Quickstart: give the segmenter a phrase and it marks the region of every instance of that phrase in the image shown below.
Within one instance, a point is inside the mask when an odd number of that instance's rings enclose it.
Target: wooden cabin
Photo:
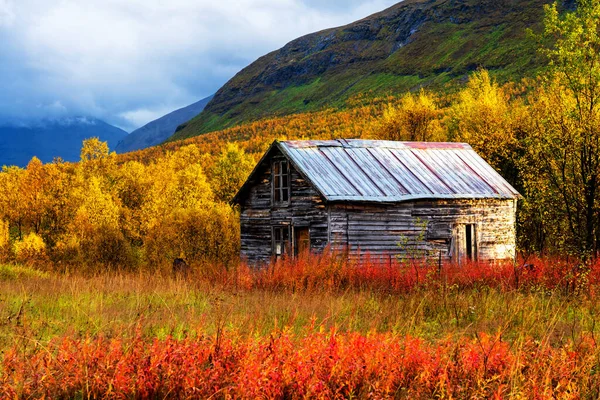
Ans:
[[[252,264],[261,264],[286,255],[293,256],[306,251],[319,252],[330,246],[334,249],[345,249],[353,256],[369,254],[370,258],[422,258],[458,262],[469,260],[487,261],[513,259],[515,255],[516,211],[519,193],[466,143],[430,143],[340,139],[323,141],[275,141],[263,157],[233,200],[240,208],[242,257]]]

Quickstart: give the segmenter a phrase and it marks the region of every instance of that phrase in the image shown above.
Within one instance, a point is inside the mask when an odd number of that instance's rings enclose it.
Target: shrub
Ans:
[[[252,337],[235,340],[235,335],[227,332],[215,339],[203,336],[178,340],[169,337],[164,340],[148,340],[139,336],[133,339],[96,337],[84,339],[68,337],[57,338],[47,345],[25,353],[15,346],[0,357],[0,395],[4,398],[187,398],[224,398],[335,399],[358,398],[532,398],[536,399],[565,398],[598,398],[600,387],[596,372],[600,353],[593,337],[584,334],[577,344],[569,341],[556,348],[526,336],[518,346],[512,346],[499,335],[475,334],[475,338],[445,339],[432,343],[411,336],[397,337],[388,333],[357,334],[332,331],[327,333],[311,332],[300,340],[285,332],[275,332],[269,337]]]
[[[42,237],[34,232],[31,232],[22,239],[14,243],[14,250],[17,261],[24,263],[33,263],[45,260],[46,258],[46,245]]]
[[[233,211],[229,206],[212,203],[196,209],[181,209],[163,218],[161,222],[154,227],[150,229],[145,239],[145,251],[148,264],[158,267],[167,267],[176,257],[183,257],[189,262],[196,264],[214,264],[221,265],[231,263],[237,259],[239,252],[239,225]]]

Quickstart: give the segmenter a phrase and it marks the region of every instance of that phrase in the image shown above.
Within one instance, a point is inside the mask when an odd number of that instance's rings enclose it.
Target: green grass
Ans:
[[[28,267],[17,265],[0,264],[0,282],[11,281],[15,281],[23,279],[35,278],[44,279],[49,278],[48,274],[30,267]]]
[[[0,281],[0,353],[17,341],[43,342],[60,335],[93,336],[132,336],[140,331],[148,337],[214,335],[221,327],[244,336],[266,336],[279,329],[288,328],[297,335],[305,334],[315,324],[326,329],[334,327],[341,331],[372,332],[390,332],[400,336],[408,334],[430,340],[468,335],[483,332],[493,334],[502,331],[504,339],[512,339],[527,336],[559,344],[568,339],[575,339],[585,332],[600,333],[597,322],[600,306],[597,302],[585,298],[564,296],[558,291],[505,292],[487,287],[459,290],[453,286],[444,292],[434,289],[421,289],[413,293],[393,296],[369,290],[325,291],[310,291],[305,293],[265,290],[237,290],[220,288],[212,285],[146,274],[104,274],[93,277],[39,274],[21,267],[8,267],[13,271],[28,271]]]

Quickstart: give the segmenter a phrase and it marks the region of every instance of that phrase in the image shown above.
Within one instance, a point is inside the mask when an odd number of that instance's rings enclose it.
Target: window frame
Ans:
[[[289,256],[293,253],[292,248],[292,234],[290,225],[280,224],[282,225],[272,225],[271,229],[272,237],[272,255],[277,259],[285,256]],[[287,240],[286,237],[286,232],[287,234]],[[278,245],[280,246],[278,249]]]
[[[277,206],[284,206],[289,205],[291,197],[291,176],[290,165],[287,159],[281,160],[273,160],[271,167],[272,174],[271,185],[271,197],[272,205]],[[284,181],[288,181],[285,186]]]

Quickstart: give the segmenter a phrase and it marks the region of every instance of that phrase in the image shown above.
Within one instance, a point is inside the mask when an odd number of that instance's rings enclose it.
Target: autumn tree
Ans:
[[[600,181],[600,3],[594,0],[580,0],[575,11],[560,14],[556,3],[545,7],[545,29],[540,37],[541,51],[549,61],[549,67],[540,80],[540,88],[531,99],[533,115],[532,129],[528,139],[529,154],[527,167],[535,185],[547,188],[547,192],[540,194],[545,198],[551,197],[552,206],[558,207],[563,218],[554,222],[565,230],[567,247],[585,257],[595,255],[598,249],[599,224],[598,201]]]
[[[436,105],[436,100],[432,94],[426,92],[422,89],[418,94],[409,93],[403,96],[398,107],[389,103],[385,110],[381,119],[381,126],[375,136],[380,139],[398,141],[439,141],[446,138],[442,130],[439,119],[442,114]]]
[[[154,177],[149,174],[145,165],[136,161],[131,161],[121,165],[118,171],[117,178],[118,183],[117,188],[117,195],[121,204],[121,228],[126,237],[133,243],[141,246],[143,242],[142,235],[142,227],[144,223],[144,218],[142,211],[145,203],[153,201],[149,197]]]
[[[4,219],[11,226],[16,229],[19,239],[22,239],[25,220],[26,209],[23,201],[21,201],[20,192],[21,182],[25,173],[24,170],[18,167],[3,167],[0,177],[0,218]]]
[[[75,169],[72,164],[66,163],[56,158],[52,163],[44,165],[46,179],[47,183],[44,186],[45,205],[44,214],[44,223],[42,227],[41,235],[49,246],[53,246],[61,235],[65,233],[74,217],[79,205],[73,195],[76,180]]]
[[[7,259],[10,251],[10,239],[9,226],[8,222],[4,221],[5,220],[0,219],[0,261],[3,261]]]
[[[66,238],[68,247],[74,247],[79,256],[82,263],[118,267],[131,266],[133,262],[131,248],[120,230],[120,208],[118,203],[112,195],[104,189],[100,177],[92,177],[87,181],[83,202],[77,211],[70,229],[70,234]]]
[[[95,161],[104,159],[109,156],[109,148],[107,142],[100,141],[98,137],[93,137],[83,141],[83,143],[80,155],[80,162]]]
[[[448,128],[450,140],[468,143],[488,162],[504,176],[510,183],[519,188],[520,184],[516,162],[522,152],[520,140],[523,132],[523,120],[527,111],[519,98],[511,99],[511,93],[509,89],[501,86],[492,78],[487,70],[481,69],[470,75],[467,87],[459,92],[457,100],[453,103],[448,112]]]
[[[37,235],[41,231],[49,201],[46,190],[51,184],[48,178],[45,167],[38,158],[33,157],[27,166],[20,182],[19,189],[19,196],[25,210],[24,221]]]
[[[116,155],[114,152],[110,152],[107,142],[103,142],[96,137],[92,137],[83,141],[80,156],[80,161],[78,165],[78,172],[83,175],[84,180],[92,176],[103,177],[106,183],[114,184],[116,171],[118,169],[116,163]]]
[[[248,177],[252,170],[255,164],[254,159],[248,155],[235,144],[229,143],[218,158],[210,172],[210,182],[216,197],[219,201],[227,202],[231,201],[239,189]]]

